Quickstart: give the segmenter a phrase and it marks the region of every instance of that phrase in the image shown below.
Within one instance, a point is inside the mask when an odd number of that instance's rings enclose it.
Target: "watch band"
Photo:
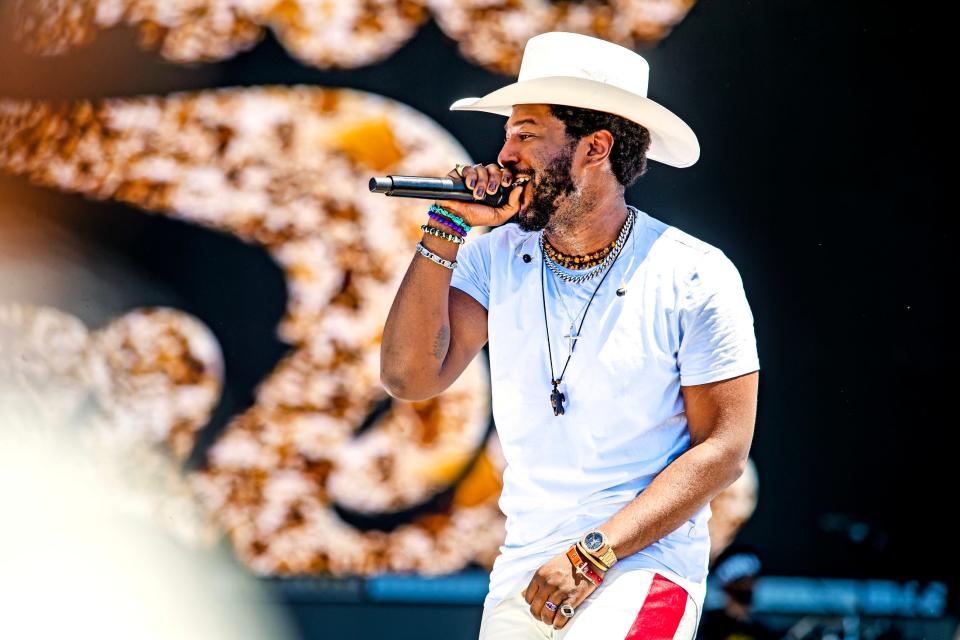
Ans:
[[[583,546],[581,542],[576,543],[577,550],[581,553],[579,554],[588,561],[597,569],[602,572],[607,571],[609,567],[603,564],[597,559],[592,556]]]
[[[597,559],[609,569],[615,565],[618,559],[612,547],[608,547],[606,551]]]

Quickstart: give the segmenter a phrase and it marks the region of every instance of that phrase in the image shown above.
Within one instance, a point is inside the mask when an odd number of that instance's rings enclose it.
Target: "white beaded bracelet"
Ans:
[[[455,269],[458,266],[456,261],[451,262],[432,252],[425,248],[419,241],[416,246],[416,250],[419,254],[437,264],[451,270]]]

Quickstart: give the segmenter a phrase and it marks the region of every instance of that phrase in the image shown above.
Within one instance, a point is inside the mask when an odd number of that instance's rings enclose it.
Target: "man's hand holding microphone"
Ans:
[[[498,207],[489,206],[481,203],[442,199],[437,200],[437,204],[445,209],[462,217],[472,226],[500,226],[519,212],[524,180],[516,181],[510,170],[496,164],[459,165],[447,175],[450,178],[461,181],[471,192],[477,202],[489,195],[495,195],[500,189],[508,190],[508,200]]]

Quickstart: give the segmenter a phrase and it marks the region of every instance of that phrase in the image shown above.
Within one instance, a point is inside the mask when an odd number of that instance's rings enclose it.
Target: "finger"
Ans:
[[[463,184],[467,186],[467,188],[472,190],[477,185],[477,172],[475,166],[472,165],[462,168],[462,176],[458,175],[451,175],[450,177],[458,180],[462,180]]]
[[[491,195],[497,192],[501,185],[502,168],[495,164],[491,164],[486,167],[488,174],[486,186],[486,192]]]
[[[556,617],[562,617],[557,611],[559,607],[559,603],[563,602],[568,592],[557,589],[546,598],[539,617],[541,621],[548,625],[553,625]],[[551,610],[546,604],[551,603],[555,607]]]
[[[535,577],[530,583],[523,593],[524,599],[528,604],[531,604],[539,588],[539,585]]]
[[[493,207],[474,202],[468,202],[448,200],[437,200],[436,204],[461,217],[471,226],[497,226],[504,223],[519,211],[522,188],[515,185],[510,191],[507,203],[498,208]]]
[[[507,202],[498,208],[490,209],[493,214],[493,218],[488,222],[482,223],[490,226],[496,226],[504,223],[518,213],[520,209],[520,204],[523,188],[515,186],[509,193]]]
[[[503,168],[501,175],[501,183],[504,187],[509,186],[512,181],[513,177],[512,173],[509,169]]]
[[[497,209],[498,216],[504,221],[508,219],[520,211],[520,203],[523,192],[523,186],[515,186],[509,191],[507,202]]]
[[[541,585],[538,589],[531,600],[529,609],[532,616],[536,619],[541,619],[541,612],[545,609],[544,605],[549,594],[553,592],[553,588],[547,585]]]
[[[584,579],[578,583],[577,589],[566,598],[558,604],[558,611],[554,619],[553,626],[559,630],[569,622],[572,618],[567,618],[563,615],[559,613],[559,608],[561,604],[569,604],[576,610],[593,592],[597,587],[587,579]]]
[[[553,620],[552,625],[556,630],[562,629],[572,618],[567,617],[561,613],[560,608],[563,604],[570,604],[575,607],[568,597],[568,599],[561,601],[557,606],[557,612]]]
[[[481,165],[475,166],[476,172],[476,181],[475,185],[469,185],[473,192],[474,198],[479,199],[483,198],[486,190],[487,182],[489,178],[489,174],[487,168]]]

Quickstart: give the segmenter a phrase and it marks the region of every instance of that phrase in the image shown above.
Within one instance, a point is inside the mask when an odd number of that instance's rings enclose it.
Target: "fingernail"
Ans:
[[[502,184],[505,186],[509,185],[511,180],[510,176],[506,175],[504,175],[502,179]]]
[[[475,178],[470,178],[469,180],[468,178],[467,185],[468,187],[473,188],[475,186],[476,180]]]

